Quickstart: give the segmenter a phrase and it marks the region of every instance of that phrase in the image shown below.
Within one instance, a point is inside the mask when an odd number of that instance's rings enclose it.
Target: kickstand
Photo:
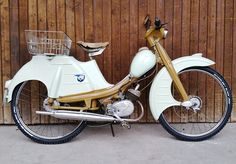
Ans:
[[[113,128],[113,124],[111,123],[110,125],[113,138],[114,137],[115,137],[114,129]]]

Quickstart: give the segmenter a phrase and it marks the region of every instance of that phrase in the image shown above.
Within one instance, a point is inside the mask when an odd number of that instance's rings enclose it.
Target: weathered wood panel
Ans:
[[[11,76],[11,61],[10,38],[10,11],[12,10],[10,7],[10,2],[8,1],[2,1],[1,6],[1,17],[0,15],[1,22],[1,61],[2,65],[1,66],[2,78],[1,85],[0,85],[3,89],[5,83]],[[12,123],[10,108],[9,104],[8,106],[7,104],[3,109],[2,107],[3,113],[3,122],[7,124]]]
[[[24,32],[25,29],[54,30],[65,31],[73,41],[71,55],[82,61],[88,61],[87,55],[76,45],[76,41],[80,40],[94,42],[110,41],[110,45],[105,51],[103,55],[96,57],[99,66],[108,82],[115,83],[122,79],[129,71],[129,66],[132,59],[139,47],[146,46],[146,42],[144,38],[145,29],[142,24],[146,14],[150,14],[153,20],[155,15],[160,17],[160,19],[168,23],[169,35],[167,39],[162,42],[170,56],[174,58],[198,52],[202,52],[206,56],[211,59],[216,61],[215,69],[224,75],[233,90],[233,97],[236,98],[235,93],[236,86],[235,82],[236,72],[236,57],[234,54],[236,50],[236,2],[233,0],[230,1],[218,0],[142,0],[46,0],[2,0],[0,3],[0,65],[1,69],[0,74],[0,99],[2,99],[5,81],[13,77],[21,66],[30,60],[31,56],[27,51]],[[199,93],[208,103],[212,104],[210,112],[204,113],[205,107],[203,106],[203,114],[191,119],[197,119],[202,122],[207,121],[204,114],[211,117],[211,121],[217,120],[222,111],[222,101],[216,101],[222,99],[222,94],[217,92],[217,88],[214,87],[209,79],[200,79],[196,76],[191,76],[184,80],[184,86],[191,91],[191,87],[200,82],[203,84]],[[32,109],[29,113],[29,120],[35,123],[46,122],[35,116],[34,111],[40,107],[40,98],[32,94],[27,97],[31,103],[26,108]],[[8,124],[12,123],[11,115],[8,104],[4,109],[0,101],[0,124]],[[152,116],[149,110],[148,101],[148,90],[142,94],[141,100],[144,104],[146,112],[142,122],[153,122]],[[41,86],[36,83],[29,86],[34,92],[45,93]],[[170,112],[169,119],[175,122],[181,121]],[[234,110],[230,121],[236,121],[236,113]],[[212,92],[207,93],[204,88],[211,88]],[[186,115],[184,119],[188,119],[188,114],[184,113],[177,113],[181,115]],[[149,82],[145,81],[142,85],[143,86]],[[216,97],[216,100],[211,98]]]

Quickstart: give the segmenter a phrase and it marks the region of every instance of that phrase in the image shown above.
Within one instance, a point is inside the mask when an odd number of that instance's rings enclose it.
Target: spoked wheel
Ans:
[[[208,67],[191,67],[193,68],[188,68],[180,72],[179,76],[186,90],[190,97],[190,100],[195,104],[188,109],[182,106],[176,106],[166,109],[162,114],[159,119],[159,120],[162,125],[169,133],[173,135],[179,139],[187,141],[199,141],[204,140],[216,134],[224,127],[228,120],[231,114],[232,108],[232,97],[230,89],[227,83],[221,75],[214,70]],[[181,97],[172,83],[172,91],[173,97],[177,100],[181,101]]]
[[[47,90],[44,84],[40,82],[36,81],[27,81],[20,84],[14,89],[11,105],[12,112],[13,118],[15,122],[18,127],[23,133],[25,135],[34,141],[39,143],[46,144],[57,144],[64,143],[69,141],[77,135],[85,128],[87,122],[81,121],[62,120],[49,116],[36,114],[36,111],[45,111],[43,104],[48,96],[47,95]]]

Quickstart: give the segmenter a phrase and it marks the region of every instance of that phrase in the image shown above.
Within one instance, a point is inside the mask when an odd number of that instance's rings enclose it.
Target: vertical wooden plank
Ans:
[[[37,30],[38,28],[37,15],[38,17],[37,8],[37,0],[29,0],[28,3],[28,26],[30,30]],[[36,123],[40,123],[40,117],[34,113],[39,110],[40,107],[38,94],[31,94],[31,120],[33,124]],[[30,88],[33,93],[39,93],[39,83],[35,82],[30,84]],[[23,52],[24,50],[21,49],[22,53],[20,53],[24,56],[21,62],[22,64],[26,62],[26,56],[24,55],[28,54]],[[21,14],[25,13],[25,9],[23,8],[25,4],[23,2],[22,7],[20,14]],[[24,29],[25,23],[21,22],[21,27],[23,31]],[[24,36],[21,36],[21,38],[24,38]],[[27,15],[22,15],[23,17]],[[19,2],[22,3],[22,2],[23,1]]]
[[[3,86],[2,75],[2,47],[1,49],[2,43],[2,37],[0,37],[0,69],[1,67],[0,74],[0,93],[1,93],[5,92],[3,90],[3,88],[4,84]],[[3,124],[4,123],[4,119],[3,110],[4,110],[3,105],[4,105],[2,101],[1,101],[3,98],[3,94],[0,94],[0,124]],[[2,15],[1,9],[2,11],[2,7],[1,5],[3,4],[0,4],[0,32],[2,31],[1,26],[2,28],[1,22],[2,24],[1,13]]]
[[[165,17],[164,22],[168,22],[168,36],[166,40],[165,41],[164,46],[167,52],[171,59],[172,57],[173,59],[173,11],[174,7],[173,4],[173,0],[165,0],[164,11]],[[172,121],[172,112],[171,110],[167,110],[166,112],[166,116],[167,116],[169,121]]]
[[[156,4],[155,7],[156,13],[155,17],[158,17],[161,21],[165,21],[165,11],[164,13],[165,9],[165,0],[156,0]],[[164,47],[164,40],[161,40],[160,44],[161,43]],[[154,19],[153,17],[152,19]],[[166,23],[168,23],[167,21]],[[168,28],[168,25],[167,26]]]
[[[175,57],[176,58],[180,57],[181,53],[181,44],[182,40],[181,35],[182,30],[181,32],[182,26],[181,21],[182,5],[182,1],[180,0],[175,0],[174,2],[174,6],[173,10],[174,8],[173,15],[174,15],[173,20],[173,53]]]
[[[224,77],[228,83],[230,87],[232,86],[232,82],[231,75],[232,68],[233,50],[233,19],[232,19],[234,15],[234,9],[233,11],[234,5],[234,1],[225,1],[225,27],[224,25],[225,29],[224,50]]]
[[[65,22],[65,18],[66,20],[65,15],[66,15],[65,12],[65,0],[56,0],[56,11],[57,15],[56,13],[57,26],[57,30],[60,31],[66,31]]]
[[[156,0],[156,5],[155,6],[156,10],[155,8],[156,13],[155,17],[158,17],[163,23],[165,20],[165,11],[164,13],[165,9],[165,0]],[[160,42],[164,47],[164,40],[161,40]],[[164,22],[167,23],[169,22]],[[152,19],[154,19],[153,17]],[[168,28],[168,25],[167,26]]]
[[[1,8],[1,39],[2,63],[2,87],[4,87],[5,82],[10,79],[11,73],[11,63],[10,46],[10,33],[9,35],[10,27],[10,21],[9,23],[10,17],[10,6],[9,1],[2,1]],[[12,123],[10,107],[9,104],[5,106],[4,113],[4,122],[5,124],[9,124]]]
[[[206,56],[207,52],[207,8],[208,4],[206,0],[200,0],[199,5],[200,6],[199,10],[199,42],[198,40],[199,46],[199,52],[204,54],[202,55],[205,56]],[[205,91],[206,85],[206,78],[204,77],[198,78],[199,87],[198,89],[199,93],[198,94],[201,98],[203,102],[202,107],[198,115],[198,120],[201,122],[205,122],[205,116],[206,108],[205,110],[206,102],[206,89]]]
[[[31,56],[28,52],[27,47],[26,41],[25,38],[25,30],[29,29],[29,25],[28,12],[28,1],[19,1],[19,32],[20,48],[19,46],[20,52],[20,66],[21,66],[30,60]],[[35,17],[31,15],[33,20]],[[31,8],[30,10],[32,11]],[[31,27],[33,28],[32,25]],[[36,30],[36,27],[35,28]]]
[[[66,23],[65,21],[66,25],[66,33],[72,40],[73,41],[72,44],[70,52],[70,54],[74,55],[75,53],[75,21],[74,23],[75,19],[74,17],[75,13],[75,5],[74,0],[66,0]]]
[[[181,0],[176,0],[174,1],[173,16],[173,44],[173,53],[175,57],[176,58],[180,57],[181,51],[181,27],[182,29],[181,22],[181,18],[182,4]],[[179,122],[181,121],[179,116],[181,115],[181,111],[179,110],[174,110],[176,111],[172,111],[172,121],[175,122]]]
[[[84,40],[87,42],[93,42],[94,40],[94,36],[93,19],[93,1],[91,0],[86,0],[88,1],[84,1]],[[86,55],[86,60],[88,60],[88,56],[86,53],[85,57]]]
[[[112,71],[112,82],[114,83],[118,83],[116,82],[120,81],[120,62],[121,64],[120,57],[120,51],[121,47],[120,42],[120,33],[121,35],[120,28],[120,11],[121,13],[120,4],[120,0],[113,0],[112,3],[112,16],[111,14],[112,22],[112,66],[113,64]]]
[[[48,0],[47,3],[46,7],[47,7],[46,11],[47,17],[47,21],[46,23],[48,32],[49,31],[57,31],[56,13],[56,0]],[[58,123],[58,119],[54,118],[55,117],[50,117],[50,123]],[[35,119],[31,121],[35,121],[36,121],[35,124],[37,121],[38,117],[37,114],[34,113],[36,112],[32,113],[32,118],[33,118]],[[53,35],[49,35],[49,37],[54,37],[57,35],[51,34]]]
[[[103,23],[102,25],[103,21],[102,8],[103,3],[102,0],[93,0],[93,28],[97,30],[94,30],[94,42],[102,42],[103,31],[102,27],[103,29]],[[104,72],[103,62],[104,58],[104,54],[100,55],[96,57],[96,62],[98,63],[99,69],[100,67],[101,72]]]
[[[183,1],[182,8],[182,29],[181,52],[183,56],[189,55],[190,51],[190,23],[191,17],[190,19],[191,5],[191,1]],[[189,88],[189,81],[188,76],[183,77],[183,80],[180,81],[182,81],[184,86],[186,90]],[[188,119],[188,115],[184,110],[182,111],[181,112],[181,122],[186,122]]]
[[[197,0],[192,0],[191,3],[191,18],[190,35],[190,54],[193,54],[198,52],[198,40],[199,42],[198,33],[199,35],[198,31],[199,15],[199,1]],[[193,95],[197,95],[198,85],[197,86],[198,82],[197,73],[191,73],[189,77],[189,89],[188,94]],[[189,111],[189,120],[192,121],[196,121],[198,115],[191,111]]]
[[[210,0],[208,2],[208,26],[207,51],[207,57],[213,60],[214,62],[215,58],[215,38],[216,32],[215,34],[216,20],[216,1]],[[206,121],[214,121],[214,111],[215,105],[214,107],[215,101],[215,96],[214,91],[215,93],[214,84],[214,80],[213,82],[212,78],[207,78],[207,83],[206,88],[207,86],[207,93],[206,91],[207,97],[207,102],[206,100],[207,105],[206,118],[207,116]]]
[[[37,14],[38,16],[37,9],[37,0],[29,0],[28,3],[28,7],[29,23],[29,29],[32,30],[37,30],[38,26],[36,25],[38,24],[37,21]]]
[[[216,63],[215,67],[218,72],[223,75],[223,67],[224,49],[224,19],[225,1],[223,0],[217,0],[217,7],[216,12],[217,16],[216,17],[216,52],[215,59]],[[219,89],[215,89],[215,121],[219,121],[222,115],[223,106],[222,105],[223,93],[218,91],[220,90]]]
[[[156,10],[155,8],[156,13],[155,17],[156,15],[160,20],[164,20],[165,16],[163,15],[165,14],[164,11],[164,4],[165,0],[156,0],[156,5],[155,6]]]
[[[129,67],[130,65],[129,60],[130,62],[129,55],[129,21],[130,21],[129,16],[129,0],[125,0],[121,1],[121,21],[120,19],[121,25],[121,47],[120,56],[121,64],[120,62],[121,70],[120,68],[121,74],[121,78],[124,78],[127,74],[128,76],[129,71]]]
[[[85,29],[85,41],[89,42],[93,42],[94,40],[94,35],[93,20],[93,1],[91,0],[86,0],[88,1],[84,1],[84,23],[86,28]]]
[[[165,48],[168,54],[171,58],[176,57],[174,56],[173,55],[173,43],[172,45],[173,41],[173,20],[174,2],[173,0],[165,0],[164,11],[165,9],[164,13],[165,11],[164,15],[165,14],[164,22],[168,22],[168,37],[165,41]]]
[[[19,68],[19,19],[18,21],[19,15],[18,16],[19,11],[18,0],[11,0],[9,1],[10,7],[10,27],[9,31],[10,35],[10,46],[11,64],[11,77],[13,77]]]
[[[75,3],[75,36],[76,34],[75,39],[76,37],[75,41],[77,42],[78,41],[84,41],[84,11],[83,4],[84,4],[82,0],[76,0]],[[76,52],[75,57],[80,60],[85,61],[85,54],[83,50],[78,46],[76,46]]]
[[[19,16],[18,14],[19,12],[18,0],[10,0],[10,40],[11,60],[11,72],[12,76],[16,73],[19,68],[19,18],[18,20]]]
[[[190,9],[191,3],[190,1],[183,1],[182,8],[183,6],[182,17],[182,45],[181,43],[182,51],[182,55],[184,56],[189,55],[190,47],[190,18],[191,20],[190,16],[191,8]]]
[[[110,44],[106,49],[103,55],[104,55],[104,59],[103,63],[104,69],[104,73],[103,71],[106,80],[109,82],[112,82],[112,56],[113,54],[111,52],[112,45],[111,40],[112,31],[111,26],[111,20],[112,22],[111,15],[111,1],[109,0],[103,0],[103,7],[102,5],[103,11],[103,20],[102,18],[103,24],[103,41],[107,42],[107,40]]]
[[[37,4],[38,8],[38,30],[46,30],[47,26],[46,27],[47,17],[46,8],[47,10],[46,4],[47,0],[38,0]]]
[[[37,3],[38,10],[37,11],[38,17],[37,22],[38,20],[38,29],[41,30],[46,30],[47,28],[47,14],[46,10],[47,12],[46,0],[40,0],[40,1],[38,0]],[[40,93],[41,96],[45,91],[44,92],[44,87],[41,85],[44,85],[40,83],[39,86],[39,92],[36,93]],[[41,117],[41,123],[49,123],[49,118],[43,117]],[[42,98],[39,95],[39,107],[41,107],[43,102]],[[35,87],[37,87],[36,85]],[[32,94],[31,96],[33,96]]]
[[[58,30],[55,28],[57,28],[56,19],[56,0],[48,0],[47,3],[47,11],[46,9],[47,17],[47,24],[46,22],[47,26],[47,30],[50,31],[54,31]]]
[[[145,35],[146,29],[144,28],[143,21],[147,13],[148,5],[147,1],[143,0],[139,0],[139,5],[138,3],[139,10],[138,17],[139,15],[138,25],[139,29],[138,42],[139,43],[138,48],[140,48],[146,46],[146,41],[144,37]],[[141,97],[141,101],[143,104],[145,110],[143,118],[139,121],[141,122],[146,122],[147,116],[147,101],[146,96],[147,98],[147,93],[146,91],[142,93]],[[140,88],[144,87],[147,84],[145,80],[144,83],[143,81]]]
[[[27,1],[19,1],[18,3],[19,7],[19,11],[17,11],[19,14],[20,15],[16,18],[20,20],[19,25],[19,31],[16,32],[20,35],[16,37],[19,41],[20,46],[19,49],[20,57],[16,60],[18,60],[20,66],[24,65],[27,61],[28,62],[29,57],[28,52],[23,49],[26,48],[25,42],[24,31],[25,29],[29,29],[27,27],[28,23],[27,18],[28,18],[27,13]],[[20,109],[22,113],[25,123],[31,123],[31,101],[31,97],[30,92],[23,90],[22,89],[23,94],[21,92],[22,96],[24,94],[24,95],[22,98],[24,101],[20,103],[21,105]],[[28,85],[26,87],[27,89],[31,89],[29,88],[32,86]]]
[[[138,28],[138,0],[133,0],[135,1],[130,1],[130,25],[129,23],[130,27],[130,40],[129,44],[130,50],[130,61],[131,63],[132,59],[137,52],[139,47],[138,46],[138,31],[139,33]]]
[[[147,96],[146,97],[146,104],[147,102],[146,109],[146,114],[147,112],[146,118],[146,122],[154,122],[154,120],[152,114],[150,110],[149,103],[149,91],[150,87],[148,87],[145,91]],[[147,13],[151,16],[149,17],[153,20],[156,16],[155,9],[156,11],[156,1],[154,0],[148,0],[148,7],[147,11],[148,9]],[[147,85],[150,81],[151,80],[153,79],[148,79],[146,83]],[[150,77],[153,78],[155,77]]]
[[[231,71],[232,79],[232,86],[231,90],[232,88],[233,100],[233,107],[235,107],[236,103],[236,82],[235,84],[236,78],[236,55],[231,56],[233,57],[232,64],[232,73]],[[233,22],[233,54],[236,54],[236,18],[235,20],[236,16],[236,4],[234,1],[234,12],[233,19],[234,17]],[[236,121],[236,111],[234,110],[232,110],[231,121],[234,122]]]
[[[130,64],[134,56],[137,52],[138,48],[138,0],[132,0],[134,1],[130,1],[130,25],[129,23],[130,29],[130,38],[129,47],[130,53],[129,51],[130,57]],[[137,118],[139,113],[137,110],[139,109],[135,109],[135,111],[133,115],[132,116],[133,118]]]

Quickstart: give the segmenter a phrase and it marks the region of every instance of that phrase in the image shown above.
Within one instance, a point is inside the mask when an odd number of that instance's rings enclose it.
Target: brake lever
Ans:
[[[162,25],[161,23],[161,28],[166,26],[168,23],[163,23]]]
[[[150,27],[151,25],[151,23],[150,17],[151,16],[147,15],[144,20],[144,23],[143,23],[147,31]]]

